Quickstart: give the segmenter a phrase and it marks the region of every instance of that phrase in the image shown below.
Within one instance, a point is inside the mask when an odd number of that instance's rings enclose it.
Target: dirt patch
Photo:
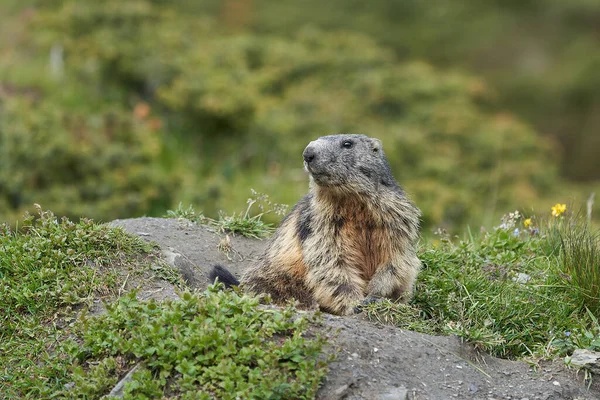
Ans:
[[[337,361],[332,364],[326,383],[320,391],[320,399],[397,399],[405,392],[407,399],[598,399],[598,392],[587,391],[584,385],[560,363],[545,363],[535,370],[525,363],[499,359],[478,352],[458,338],[427,335],[347,317],[326,316],[326,323],[328,327],[341,329],[334,341],[340,351]]]
[[[565,399],[600,399],[600,389],[596,383],[589,390],[583,382],[583,375],[567,369],[561,361],[543,363],[534,369],[526,363],[499,359],[478,352],[471,346],[454,337],[431,336],[366,321],[362,316],[340,317],[326,314],[322,326],[314,328],[329,337],[331,345],[329,351],[338,353],[337,359],[331,364],[329,374],[318,394],[319,399],[516,399],[544,400]],[[219,244],[225,236],[216,234],[208,228],[182,220],[151,218],[139,218],[113,221],[113,225],[122,227],[127,231],[159,245],[167,257],[171,257],[191,286],[202,290],[208,283],[207,274],[212,265],[218,263],[226,265],[237,276],[261,254],[266,242],[230,236],[231,250],[228,255],[219,249]],[[169,290],[160,287],[160,294]],[[146,290],[149,297],[154,297]]]
[[[222,264],[239,277],[244,269],[254,261],[262,252],[266,243],[265,241],[253,240],[238,236],[218,234],[211,228],[197,225],[189,221],[181,219],[139,218],[112,221],[111,225],[121,227],[128,232],[139,236],[148,241],[158,244],[165,253],[166,257],[172,256],[176,266],[182,270],[183,277],[192,288],[204,289],[208,284],[208,271],[215,264]],[[230,247],[229,251],[219,249],[220,245],[225,248]]]

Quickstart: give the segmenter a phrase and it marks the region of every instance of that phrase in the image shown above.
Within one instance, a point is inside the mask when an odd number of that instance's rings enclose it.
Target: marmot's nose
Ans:
[[[315,159],[316,155],[316,153],[313,147],[309,146],[304,150],[303,155],[303,157],[305,162],[309,163]]]

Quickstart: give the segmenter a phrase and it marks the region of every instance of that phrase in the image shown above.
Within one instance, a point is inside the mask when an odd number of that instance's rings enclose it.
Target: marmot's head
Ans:
[[[321,187],[333,187],[359,193],[369,193],[377,190],[380,185],[389,186],[397,186],[393,178],[380,140],[362,135],[350,134],[342,134],[321,137],[309,143],[303,153],[305,171],[309,173],[312,182]]]

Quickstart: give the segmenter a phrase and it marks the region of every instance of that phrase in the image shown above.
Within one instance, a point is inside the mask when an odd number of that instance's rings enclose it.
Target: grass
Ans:
[[[374,303],[367,307],[367,315],[372,319],[427,333],[458,335],[478,347],[496,356],[513,359],[529,357],[553,357],[568,354],[575,348],[597,349],[600,344],[600,331],[597,319],[598,315],[597,278],[600,266],[596,257],[600,244],[598,237],[588,229],[576,228],[582,221],[576,217],[556,217],[543,229],[533,226],[524,228],[521,214],[512,213],[505,218],[500,226],[490,231],[475,235],[469,232],[463,240],[442,235],[437,241],[424,245],[419,254],[425,266],[419,277],[414,298],[409,305],[400,305],[389,302]]]
[[[107,395],[116,382],[135,367],[132,381],[125,386],[125,398],[313,398],[327,368],[322,351],[324,339],[309,333],[313,317],[297,316],[292,308],[278,309],[259,306],[259,299],[212,287],[202,294],[182,293],[180,301],[137,301],[134,292],[117,299],[129,276],[126,266],[134,264],[144,268],[144,260],[154,251],[149,245],[114,228],[83,219],[76,223],[56,217],[38,207],[38,215],[26,217],[20,229],[0,228],[0,307],[3,311],[0,329],[0,398],[98,398]],[[366,305],[366,314],[370,319],[430,334],[455,334],[496,356],[510,359],[568,357],[577,347],[600,351],[599,301],[600,237],[581,217],[562,213],[539,225],[517,213],[508,214],[497,228],[475,234],[469,231],[462,240],[439,231],[439,237],[424,244],[419,253],[424,266],[418,280],[414,298],[409,305],[383,301]],[[88,317],[84,311],[97,298],[113,301],[102,316]],[[170,213],[201,223],[205,218],[188,207]],[[181,281],[176,274],[159,264],[152,271],[175,284]],[[256,221],[249,212],[261,197],[257,195],[237,218]],[[212,226],[226,228],[213,220]]]
[[[0,331],[0,397],[15,398],[26,396],[37,398],[44,397],[59,388],[69,363],[64,356],[53,352],[54,347],[68,333],[77,309],[90,304],[95,297],[109,297],[115,294],[119,283],[123,278],[120,266],[149,254],[151,248],[139,239],[127,235],[120,229],[115,229],[83,219],[77,223],[64,219],[58,221],[51,212],[43,211],[37,206],[38,216],[27,215],[19,231],[14,231],[4,224],[0,230],[0,308],[2,312]]]
[[[285,215],[288,206],[272,203],[269,199],[267,195],[256,192],[252,189],[252,197],[247,200],[247,206],[245,211],[236,214],[235,212],[229,216],[220,211],[218,220],[206,217],[201,213],[197,213],[191,205],[186,208],[180,203],[177,209],[167,211],[166,217],[173,218],[181,218],[186,219],[198,224],[204,224],[214,228],[220,233],[225,233],[238,234],[245,237],[257,239],[268,237],[274,232],[274,228],[272,224],[267,223],[262,220],[263,216],[274,211],[278,215]],[[257,214],[252,214],[252,208],[256,205],[259,210]]]
[[[182,203],[179,203],[177,209],[173,210],[168,210],[165,217],[170,218],[185,219],[197,224],[207,224],[213,220],[206,217],[201,213],[196,212],[193,206],[189,205],[187,208],[184,208]]]
[[[599,233],[592,230],[587,222],[582,218],[577,218],[567,223],[559,224],[556,230],[556,232],[560,240],[562,270],[567,274],[572,285],[578,289],[577,296],[585,305],[588,309],[596,315],[600,315],[600,240]]]
[[[15,231],[4,225],[0,228],[0,307],[3,311],[0,327],[0,398],[100,398],[108,394],[112,387],[134,364],[138,366],[132,380],[125,388],[125,398],[158,398],[165,397],[198,398],[312,398],[326,370],[327,359],[320,355],[324,339],[307,332],[315,317],[297,317],[291,306],[283,310],[258,307],[259,299],[210,288],[203,294],[182,293],[180,300],[166,302],[138,301],[133,292],[118,298],[130,277],[140,271],[152,273],[175,284],[182,280],[170,269],[153,259],[155,250],[137,237],[129,236],[122,230],[83,219],[76,223],[55,216],[37,206],[38,215],[25,217],[23,225]],[[105,299],[107,312],[99,316],[87,316],[86,310],[97,299]]]

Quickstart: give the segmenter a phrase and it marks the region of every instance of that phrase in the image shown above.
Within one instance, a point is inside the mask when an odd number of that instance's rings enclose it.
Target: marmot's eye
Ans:
[[[347,140],[343,142],[342,145],[345,148],[352,148],[353,144],[353,143],[354,142],[350,141]]]

